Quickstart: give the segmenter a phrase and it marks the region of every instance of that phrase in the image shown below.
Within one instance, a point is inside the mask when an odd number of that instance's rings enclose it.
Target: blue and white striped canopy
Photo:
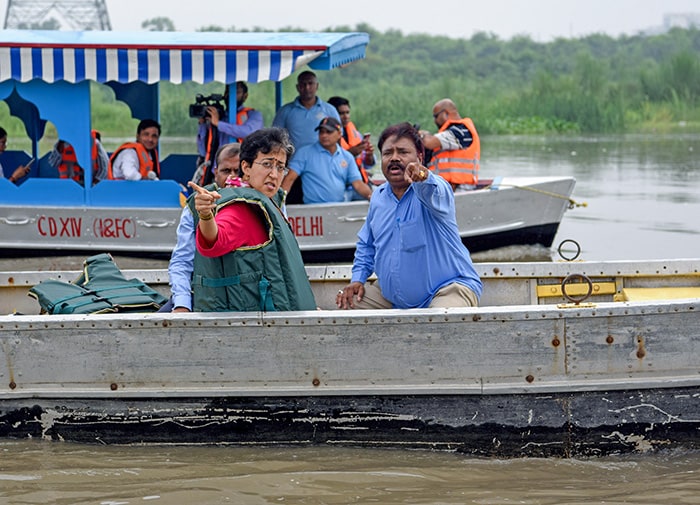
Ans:
[[[365,33],[271,33],[253,32],[243,33],[221,32],[134,32],[126,33],[102,31],[73,32],[57,31],[2,30],[0,34],[0,82],[11,80],[27,82],[37,79],[50,83],[61,81],[76,83],[86,80],[127,83],[138,81],[151,84],[161,81],[176,83],[190,81],[205,83],[215,81],[223,83],[245,82],[281,81],[303,65],[320,70],[328,70],[364,58],[369,36]]]

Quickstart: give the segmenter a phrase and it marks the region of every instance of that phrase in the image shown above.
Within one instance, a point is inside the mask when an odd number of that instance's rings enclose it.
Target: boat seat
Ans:
[[[700,287],[657,287],[653,288],[623,288],[621,293],[615,295],[614,301],[645,301],[694,298],[700,298]]]

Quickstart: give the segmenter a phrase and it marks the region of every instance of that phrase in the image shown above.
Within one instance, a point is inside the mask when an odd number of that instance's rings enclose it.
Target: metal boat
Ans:
[[[700,448],[700,259],[676,260],[584,262],[476,263],[485,287],[479,308],[423,309],[376,311],[339,311],[333,307],[334,294],[350,279],[350,265],[306,266],[320,310],[307,312],[71,315],[39,315],[37,302],[25,295],[30,287],[48,278],[71,281],[79,271],[6,272],[0,273],[0,312],[8,315],[0,317],[0,436],[115,444],[311,444],[434,449],[497,457],[544,456],[568,457]],[[166,270],[127,270],[123,273],[167,294]]]

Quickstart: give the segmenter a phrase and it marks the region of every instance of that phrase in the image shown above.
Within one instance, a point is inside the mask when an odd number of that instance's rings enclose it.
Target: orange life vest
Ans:
[[[347,142],[341,135],[340,144],[342,148],[349,151],[350,148],[359,144],[363,141],[363,137],[359,132],[353,123],[350,120],[345,127],[348,138]],[[357,165],[364,183],[369,183],[369,176],[363,164],[363,153],[360,153],[355,159]]]
[[[154,150],[154,155],[152,159],[150,152],[140,143],[136,142],[130,142],[123,144],[114,151],[111,156],[108,171],[108,179],[114,180],[113,171],[112,173],[114,161],[120,152],[127,149],[135,149],[138,156],[139,164],[139,171],[143,180],[148,179],[148,173],[152,171],[160,178],[160,173],[158,156],[157,151]]]
[[[59,178],[64,179],[72,179],[82,185],[84,178],[83,169],[79,166],[73,146],[67,142],[63,142],[63,146],[61,150],[61,159],[58,168]]]
[[[464,118],[460,120],[449,120],[444,123],[439,130],[439,132],[445,131],[450,125],[460,123],[467,127],[472,134],[473,142],[469,147],[455,150],[450,150],[434,149],[428,168],[452,184],[457,185],[463,184],[468,185],[476,185],[478,181],[478,177],[480,153],[480,141],[475,126],[470,118]]]
[[[236,125],[240,125],[244,124],[247,120],[248,112],[255,110],[256,109],[246,107],[242,107],[236,114]],[[242,143],[244,139],[242,138],[237,138],[237,142]]]
[[[73,147],[70,143],[63,141],[63,147],[61,151],[61,159],[58,168],[59,178],[64,179],[72,179],[81,184],[84,182],[84,175],[82,167],[78,164],[76,155]],[[98,134],[97,130],[91,130],[92,143],[91,158],[92,162],[93,174],[99,173],[98,151],[96,139]]]

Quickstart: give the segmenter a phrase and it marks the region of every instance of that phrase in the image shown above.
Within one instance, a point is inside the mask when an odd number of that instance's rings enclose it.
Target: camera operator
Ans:
[[[213,105],[207,105],[204,117],[200,121],[197,137],[198,152],[201,158],[198,166],[203,165],[202,176],[199,180],[199,184],[209,184],[213,178],[213,170],[214,156],[219,146],[232,142],[242,142],[245,137],[263,127],[263,118],[261,112],[249,107],[244,107],[244,103],[248,97],[248,87],[246,83],[239,80],[236,84],[236,111],[235,122],[230,122],[226,110]],[[226,85],[223,101],[226,106],[229,100],[229,85]]]

